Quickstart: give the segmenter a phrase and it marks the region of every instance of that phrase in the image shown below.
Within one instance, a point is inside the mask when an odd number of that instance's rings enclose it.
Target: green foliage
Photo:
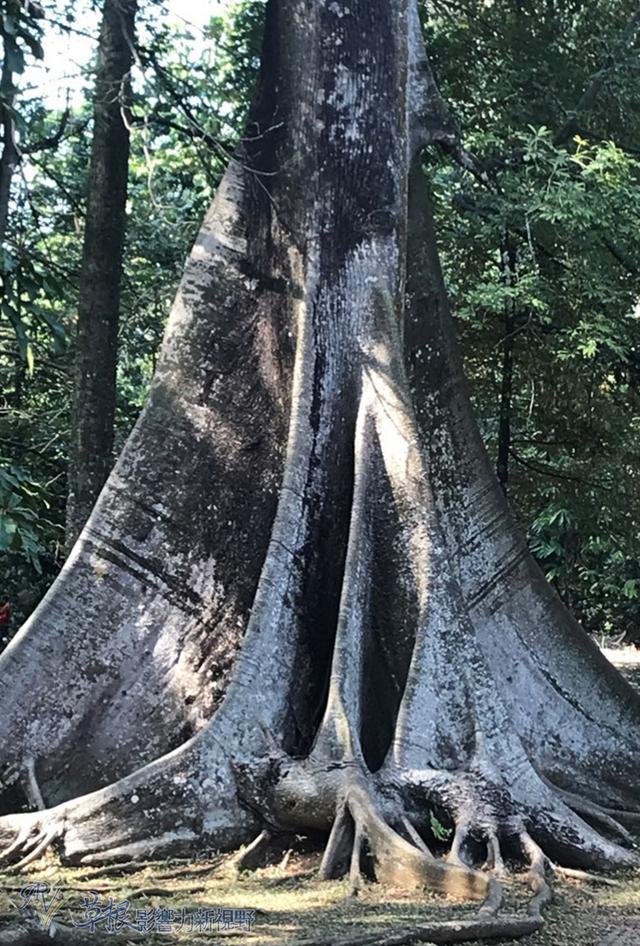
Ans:
[[[41,60],[45,56],[41,42],[43,12],[36,3],[24,3],[19,0],[1,0],[0,5],[0,35],[2,43],[3,64],[0,85],[0,106],[5,124],[11,123],[13,130],[3,135],[3,153],[12,146],[12,138],[28,139],[31,128],[28,114],[21,107],[18,83],[31,59]],[[34,367],[34,347],[31,337],[30,325],[32,321],[49,326],[59,340],[63,329],[42,304],[40,298],[43,287],[36,267],[24,257],[14,240],[15,234],[3,234],[3,244],[0,248],[0,326],[4,320],[13,328],[21,357],[32,375]]]
[[[63,537],[63,529],[50,516],[52,501],[52,484],[36,481],[30,472],[0,458],[0,560],[2,567],[0,573],[0,594],[11,603],[13,629],[34,608],[57,572],[55,563],[58,546]]]
[[[505,345],[513,347],[514,369],[511,421],[509,497],[543,569],[588,628],[600,632],[625,632],[640,639],[640,607],[632,595],[640,552],[640,485],[638,478],[640,407],[640,251],[636,222],[640,214],[640,159],[631,143],[640,139],[640,94],[635,76],[640,36],[626,34],[631,12],[627,3],[596,0],[587,4],[555,4],[531,0],[495,0],[482,4],[437,0],[428,28],[431,53],[442,90],[463,125],[466,143],[490,174],[489,188],[441,157],[430,156],[445,271],[463,337],[467,366],[486,443],[495,455],[499,435],[498,416]],[[512,264],[505,272],[505,246]]]
[[[23,74],[30,56],[40,60],[44,58],[44,51],[42,45],[42,16],[38,4],[24,3],[20,0],[3,0],[0,4],[0,30],[2,34],[6,65],[11,73],[18,75]]]
[[[33,481],[25,471],[13,464],[6,468],[0,468],[0,552],[13,552],[25,558],[38,574],[42,574],[40,555],[44,550],[41,525],[38,521],[43,508],[48,509],[50,505],[44,488]],[[55,528],[51,522],[45,524]]]
[[[20,356],[26,365],[28,376],[33,375],[35,364],[35,338],[40,328],[50,333],[52,346],[55,352],[63,351],[66,339],[65,327],[56,315],[56,280],[34,261],[22,248],[20,254],[16,259],[6,247],[0,254],[0,311],[13,328]]]
[[[436,840],[444,842],[450,838],[453,832],[452,828],[444,826],[435,813],[431,810],[429,811],[430,827],[433,835]]]

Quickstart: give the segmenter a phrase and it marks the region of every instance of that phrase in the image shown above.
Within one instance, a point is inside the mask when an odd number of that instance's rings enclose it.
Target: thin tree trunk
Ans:
[[[113,464],[112,456],[116,394],[117,353],[130,142],[128,128],[123,117],[129,94],[129,75],[133,60],[133,41],[137,0],[105,0],[99,44],[94,103],[94,124],[75,348],[75,385],[70,450],[67,515],[67,547],[72,546],[94,505]]]
[[[515,343],[515,336],[517,323],[515,303],[511,297],[504,302],[504,331],[501,348],[502,354],[501,379],[498,426],[498,441],[496,475],[503,491],[506,496],[509,480],[509,467],[511,444],[511,426]],[[516,254],[507,234],[502,248],[501,270],[505,286],[512,287],[515,281]]]
[[[13,109],[15,98],[15,89],[13,83],[13,75],[7,50],[7,40],[4,28],[0,27],[0,34],[3,44],[3,62],[0,77],[0,102],[2,133],[2,152],[0,156],[0,246],[4,246],[8,222],[9,209],[13,176],[20,160],[20,155],[16,142],[16,130]]]

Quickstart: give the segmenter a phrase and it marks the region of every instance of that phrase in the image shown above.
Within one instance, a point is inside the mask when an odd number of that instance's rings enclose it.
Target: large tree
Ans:
[[[47,810],[6,815],[0,822],[5,862],[24,867],[55,841],[67,861],[90,863],[239,845],[262,833],[326,831],[325,876],[350,869],[355,883],[367,850],[376,877],[488,898],[486,913],[497,910],[500,892],[493,875],[468,865],[478,858],[501,872],[504,850],[528,860],[535,895],[530,917],[513,924],[480,916],[458,935],[533,930],[546,892],[543,873],[548,857],[577,868],[636,864],[626,824],[640,819],[637,794],[640,700],[580,629],[542,578],[513,522],[473,421],[441,275],[421,160],[422,148],[437,140],[460,154],[456,133],[429,71],[414,0],[269,0],[261,77],[242,148],[232,160],[189,260],[171,317],[150,399],[63,573],[35,614],[1,657],[0,740],[6,811],[27,800]],[[435,859],[439,821],[455,827],[446,861]]]

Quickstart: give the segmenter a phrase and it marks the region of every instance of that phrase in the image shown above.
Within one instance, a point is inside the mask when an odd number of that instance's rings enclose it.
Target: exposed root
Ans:
[[[0,867],[10,872],[19,872],[41,857],[56,839],[61,836],[61,827],[57,820],[32,814],[9,817],[9,827],[15,826],[15,839],[7,847],[0,851]],[[7,827],[6,821],[3,828]]]
[[[282,859],[278,865],[278,869],[283,872],[286,871],[293,853],[293,848],[288,848],[284,853]]]
[[[623,885],[620,882],[614,879],[591,873],[577,869],[567,868],[549,861],[548,865],[553,872],[569,879],[573,879],[591,883],[613,887],[619,887]]]
[[[353,846],[351,854],[350,869],[349,876],[352,895],[357,895],[362,885],[361,859],[363,850],[364,840],[362,825],[359,821],[355,825]]]
[[[27,776],[25,787],[26,793],[33,808],[42,812],[46,807],[37,779],[35,769],[35,763],[33,759],[28,759],[25,764]]]
[[[555,787],[554,790],[573,811],[595,822],[608,831],[611,835],[620,839],[630,846],[636,846],[636,840],[630,832],[608,810],[585,798]],[[640,824],[640,814],[637,820]]]
[[[348,946],[400,946],[405,943],[428,940],[434,943],[453,943],[467,940],[526,936],[542,926],[542,909],[550,897],[550,890],[544,878],[544,856],[533,840],[527,849],[531,865],[528,878],[534,894],[527,916],[522,918],[498,916],[503,898],[503,887],[492,874],[479,872],[463,863],[436,860],[407,815],[401,815],[396,819],[406,838],[391,826],[388,815],[394,811],[393,803],[389,809],[358,780],[349,784],[341,797],[320,868],[324,877],[335,877],[348,872],[352,893],[358,893],[362,884],[361,858],[365,846],[368,851],[376,879],[387,884],[408,887],[421,887],[459,897],[483,900],[477,916],[463,920],[439,922],[395,932],[387,937],[364,937],[347,941]],[[491,833],[488,841],[494,862],[504,867],[497,834]],[[456,833],[459,842],[457,854],[472,826],[466,822],[460,824]]]
[[[14,840],[0,852],[0,867],[11,864],[14,856],[22,851],[30,836],[34,828],[32,822],[28,821],[23,821],[21,825],[17,830]]]
[[[343,805],[337,812],[322,859],[319,870],[319,879],[330,880],[339,874],[342,862],[346,852],[345,833],[349,824],[349,818],[347,808]]]
[[[228,864],[230,869],[239,872],[253,869],[260,865],[261,861],[268,849],[273,836],[270,831],[265,829],[248,845],[237,852],[230,860]]]
[[[423,854],[429,858],[433,859],[433,856],[426,843],[415,828],[407,816],[403,815],[401,821],[401,823],[408,835],[410,839]]]
[[[495,877],[491,877],[489,883],[489,891],[480,909],[479,913],[492,916],[497,915],[502,905],[504,894],[504,890],[501,883]]]
[[[542,922],[542,911],[552,898],[551,889],[546,880],[545,871],[547,859],[543,851],[526,831],[521,831],[520,838],[523,850],[529,861],[529,868],[527,879],[533,894],[528,906],[528,914]]]
[[[41,832],[29,843],[27,853],[16,863],[12,869],[15,872],[19,872],[32,863],[38,860],[48,849],[60,834],[59,830],[56,825],[48,829]]]
[[[518,836],[521,826],[526,824],[530,834],[553,859],[581,869],[610,869],[634,867],[640,864],[637,846],[621,827],[614,838],[599,830],[582,817],[547,783],[540,779],[521,747],[515,746],[521,757],[510,771],[509,760],[505,760],[505,777],[493,767],[487,769],[472,767],[466,772],[421,771],[407,770],[396,777],[396,783],[408,789],[416,805],[424,794],[436,805],[448,811],[457,826],[449,858],[454,862],[464,855],[464,837],[484,838],[487,845],[487,866],[496,874],[505,871],[499,840]]]
[[[87,932],[54,922],[47,930],[43,929],[37,919],[24,918],[16,925],[0,930],[0,946],[53,946],[89,946],[90,942],[95,940],[95,936],[88,936]],[[127,946],[132,943],[144,942],[144,937],[133,933],[129,933],[125,936],[110,934],[108,938],[109,942],[113,946]]]
[[[633,828],[640,829],[640,811],[616,809],[613,809],[602,807],[601,811],[605,814],[614,818],[619,823],[625,824]]]
[[[347,875],[353,896],[360,892],[366,877],[372,876],[383,883],[404,888],[424,888],[458,898],[482,901],[477,913],[464,919],[437,922],[397,931],[386,937],[363,937],[347,942],[347,946],[398,946],[412,942],[455,943],[470,939],[518,938],[541,928],[544,908],[552,897],[546,877],[547,868],[571,878],[616,883],[584,872],[556,866],[522,823],[517,827],[512,814],[501,821],[484,796],[476,803],[470,794],[463,791],[464,805],[454,809],[456,793],[449,794],[448,812],[456,824],[449,854],[443,860],[435,857],[419,831],[421,815],[414,804],[408,806],[398,782],[387,782],[354,767],[332,766],[325,783],[315,769],[320,785],[332,785],[336,793],[335,815],[320,867],[321,877],[330,878]],[[42,855],[69,827],[67,809],[3,819],[2,836],[7,840],[12,830],[14,839],[0,855],[0,864],[19,872]],[[506,871],[501,843],[515,832],[528,865],[527,881],[532,893],[525,917],[502,915],[503,888],[497,877]],[[280,851],[290,850],[291,835],[265,828],[228,863],[238,871],[261,866]],[[470,838],[486,842],[485,870],[479,870],[463,860],[477,850],[473,845],[464,850]],[[443,805],[443,794],[425,795],[423,783],[421,795],[426,829],[426,815],[432,803]],[[15,942],[5,937],[0,946]],[[90,854],[82,856],[83,863],[92,858]],[[292,826],[278,825],[284,832]],[[18,946],[27,939],[14,939]],[[39,941],[32,937],[29,942],[35,945]]]
[[[46,811],[0,817],[0,865],[22,870],[42,855],[53,842],[60,841],[59,851],[63,863],[88,866],[190,855],[197,850],[231,851],[254,837],[260,823],[251,811],[241,808],[223,750],[214,745],[210,752],[196,739],[125,778],[88,795],[78,797]],[[216,797],[212,800],[206,777],[216,788]]]
[[[358,894],[368,876],[394,887],[427,889],[460,899],[481,901],[477,913],[464,919],[432,923],[394,932],[385,938],[361,937],[347,946],[394,946],[424,940],[436,943],[526,936],[543,926],[543,910],[551,898],[547,868],[581,879],[594,879],[590,874],[555,867],[544,850],[556,827],[569,854],[584,844],[584,852],[594,854],[593,863],[602,855],[625,858],[633,853],[602,838],[569,809],[569,800],[576,811],[579,799],[558,797],[556,809],[538,807],[540,827],[531,811],[519,816],[517,797],[480,769],[469,772],[437,770],[400,776],[397,770],[381,770],[373,776],[362,763],[349,760],[349,764],[327,763],[316,758],[297,767],[288,760],[281,779],[269,788],[294,806],[277,808],[278,816],[227,864],[238,871],[260,867],[290,847],[291,833],[313,817],[321,828],[334,805],[335,814],[320,868],[321,878],[347,877],[352,895]],[[65,848],[86,864],[118,856],[143,856],[162,844],[162,837],[126,834],[127,818],[131,818],[131,792],[140,792],[135,811],[162,812],[164,781],[159,767],[147,802],[137,780],[127,779],[120,786],[52,810],[0,820],[0,840],[8,844],[0,856],[0,864],[19,872],[38,859],[57,838],[64,837]],[[504,889],[498,878],[506,872],[501,844],[516,836],[528,865],[527,881],[532,893],[525,917],[501,915]],[[421,834],[429,828],[428,811],[443,809],[456,826],[447,857],[436,858]],[[614,818],[586,801],[584,813],[612,831]],[[480,859],[477,844],[481,839],[486,846],[485,870],[476,869],[471,858]],[[264,813],[253,806],[257,825],[274,814],[266,804]],[[114,826],[108,836],[100,831],[105,818]],[[259,775],[251,799],[261,799]],[[244,781],[236,786],[239,799],[244,800]],[[550,789],[541,799],[554,804]],[[288,824],[284,812],[295,811]],[[616,836],[626,841],[623,830]]]
[[[97,878],[106,878],[126,876],[130,874],[141,872],[147,868],[151,868],[156,871],[161,870],[163,880],[183,877],[187,872],[190,877],[210,873],[223,865],[223,856],[217,856],[209,861],[204,865],[199,867],[194,865],[192,858],[163,860],[140,860],[135,862],[114,864],[90,869],[88,874],[79,874],[77,879],[81,882],[92,882]],[[168,872],[165,868],[169,868]]]
[[[345,803],[354,823],[360,830],[369,848],[376,878],[382,882],[407,888],[426,887],[458,898],[481,900],[493,895],[492,878],[466,866],[460,866],[437,860],[412,843],[406,840],[392,828],[369,793],[359,785],[350,789]]]
[[[502,877],[506,875],[506,870],[498,836],[494,830],[488,832],[487,841],[487,851],[486,868],[493,871],[495,877]]]
[[[462,857],[462,849],[467,839],[469,832],[469,824],[466,822],[461,822],[456,827],[451,847],[448,856],[448,861],[453,864],[460,866],[467,866]]]

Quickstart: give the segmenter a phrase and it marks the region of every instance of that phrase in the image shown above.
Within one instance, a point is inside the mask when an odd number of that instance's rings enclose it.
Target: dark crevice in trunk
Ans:
[[[30,810],[31,806],[23,785],[21,781],[17,780],[8,786],[4,791],[0,792],[0,816],[6,815],[12,812],[18,812]]]
[[[407,552],[407,536],[401,520],[402,514],[385,471],[380,449],[378,444],[369,459],[380,494],[365,513],[372,516],[371,531],[372,559],[370,567],[369,626],[366,631],[363,658],[362,681],[361,746],[369,770],[376,771],[382,765],[391,745],[395,732],[398,713],[407,681],[414,647],[419,611],[418,595]]]
[[[310,463],[309,480],[316,485],[310,492],[307,507],[309,516],[315,521],[309,531],[303,555],[305,560],[298,607],[304,632],[300,636],[297,658],[296,689],[291,695],[291,729],[283,747],[293,757],[304,756],[310,749],[315,739],[325,711],[338,621],[348,541],[354,477],[353,445],[355,426],[355,409],[342,423],[335,415],[329,425],[335,435],[319,454],[314,450]],[[320,427],[323,395],[320,383],[323,375],[323,356],[316,361],[313,404],[310,414],[312,429],[317,433]],[[325,477],[328,459],[336,474],[329,485]]]
[[[313,551],[308,560],[309,569],[302,590],[305,601],[304,621],[306,630],[301,639],[296,658],[297,669],[295,690],[290,697],[291,710],[290,729],[283,746],[285,752],[294,757],[303,757],[308,753],[315,739],[326,708],[339,608],[341,580],[346,552],[346,541],[334,538],[336,526],[333,516],[328,513],[318,525],[314,541],[321,542],[326,550],[324,554]]]

